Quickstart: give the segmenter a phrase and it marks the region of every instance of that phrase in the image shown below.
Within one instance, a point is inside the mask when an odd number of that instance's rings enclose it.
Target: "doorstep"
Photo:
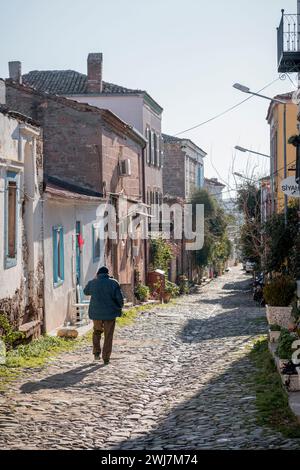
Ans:
[[[88,333],[93,327],[93,323],[91,322],[88,323],[84,325],[75,326],[77,325],[65,327],[63,326],[57,328],[48,333],[49,336],[57,336],[58,331],[64,329],[71,331],[75,331],[78,333],[77,337],[81,337]]]

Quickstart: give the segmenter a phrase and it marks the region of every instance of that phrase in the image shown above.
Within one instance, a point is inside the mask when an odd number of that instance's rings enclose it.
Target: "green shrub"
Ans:
[[[179,285],[180,293],[183,294],[188,294],[189,292],[189,282],[187,277],[183,275],[181,276],[179,276]]]
[[[0,312],[0,337],[2,341],[4,341],[6,348],[9,349],[13,348],[16,345],[21,342],[21,341],[24,337],[24,333],[17,331],[14,330],[10,324],[6,315],[2,312]]]
[[[295,290],[296,286],[295,282],[290,278],[286,276],[280,276],[275,278],[266,284],[264,288],[264,298],[267,305],[272,306],[289,306],[292,301],[295,294]]]
[[[171,282],[168,280],[166,280],[165,285],[165,293],[170,294],[171,294],[172,297],[176,297],[176,296],[180,295],[180,289],[176,284]]]
[[[148,299],[150,295],[150,291],[149,287],[142,284],[140,284],[136,287],[135,291],[135,295],[137,299],[143,302],[147,300],[149,300]]]
[[[291,333],[286,329],[282,328],[278,342],[278,346],[276,352],[276,353],[280,359],[287,360],[291,360],[292,354],[293,353],[292,346],[293,342],[298,338],[295,334]]]

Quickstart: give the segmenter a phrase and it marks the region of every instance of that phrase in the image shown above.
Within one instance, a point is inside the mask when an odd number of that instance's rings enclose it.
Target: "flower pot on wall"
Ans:
[[[267,305],[266,307],[266,311],[267,319],[269,324],[275,324],[287,329],[292,321],[292,306],[287,307],[283,307],[271,306]]]
[[[163,299],[164,303],[166,303],[170,302],[171,298],[171,294],[165,293],[164,292]]]
[[[283,384],[284,384],[288,391],[292,392],[295,391],[299,391],[300,389],[300,383],[299,376],[298,374],[292,375],[287,375],[281,374]]]
[[[273,342],[271,343],[278,341],[279,337],[281,332],[279,331],[273,331],[269,330],[269,334],[270,342]]]

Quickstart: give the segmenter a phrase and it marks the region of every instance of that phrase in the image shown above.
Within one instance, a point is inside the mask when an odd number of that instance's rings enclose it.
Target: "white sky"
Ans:
[[[164,107],[163,122],[163,131],[172,134],[179,132],[209,118],[247,96],[232,88],[234,81],[245,84],[256,91],[278,77],[276,47],[276,28],[279,24],[282,7],[289,13],[296,13],[296,0],[229,0],[225,1],[179,0],[61,0],[15,0],[11,2],[0,0],[1,33],[0,50],[0,77],[8,77],[8,60],[22,60],[24,74],[30,70],[71,69],[86,73],[86,59],[89,52],[104,52],[104,80],[133,88],[145,89]],[[231,165],[233,147],[237,144],[265,153],[269,153],[269,130],[265,118],[269,102],[255,98],[220,119],[183,135],[193,140],[208,153],[205,170],[206,177],[219,176],[226,180]],[[279,80],[264,92],[270,95],[289,91],[293,88],[290,80]],[[244,154],[236,154],[235,170],[241,172],[246,171],[248,157]],[[259,166],[259,174],[268,169],[268,159],[250,156],[250,162]]]

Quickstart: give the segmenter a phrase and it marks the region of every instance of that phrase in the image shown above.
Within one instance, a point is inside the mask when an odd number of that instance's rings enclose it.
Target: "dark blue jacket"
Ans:
[[[110,278],[107,274],[100,274],[93,280],[88,283],[84,290],[84,295],[91,296],[89,308],[89,317],[93,320],[111,320],[121,316],[124,303],[124,298],[118,282],[114,279]]]

